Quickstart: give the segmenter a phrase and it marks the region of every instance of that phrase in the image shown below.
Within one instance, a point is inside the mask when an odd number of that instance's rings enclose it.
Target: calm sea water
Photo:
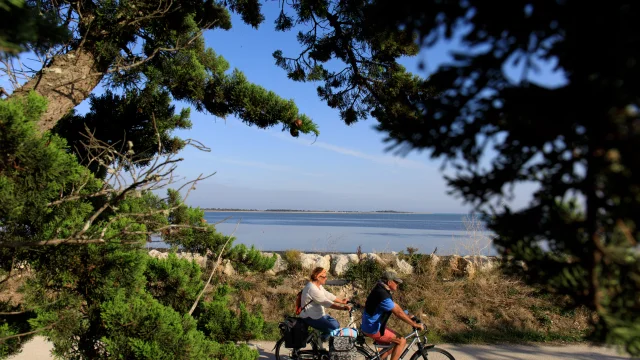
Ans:
[[[210,224],[218,222],[230,216],[226,222],[216,225],[217,230],[227,235],[233,232],[239,220],[240,224],[235,232],[236,242],[255,246],[262,251],[278,251],[290,249],[297,249],[303,251],[332,252],[355,252],[359,245],[364,252],[400,251],[410,247],[418,248],[420,252],[429,253],[438,247],[438,254],[457,253],[463,254],[468,253],[471,234],[466,229],[464,220],[467,214],[403,214],[381,213],[374,214],[364,213],[291,213],[261,212],[206,212],[205,217]],[[489,236],[488,232],[481,235]]]

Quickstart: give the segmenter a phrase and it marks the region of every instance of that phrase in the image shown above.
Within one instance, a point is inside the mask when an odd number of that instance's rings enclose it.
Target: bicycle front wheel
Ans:
[[[434,347],[428,349],[424,349],[422,354],[418,350],[411,358],[411,360],[422,360],[420,359],[429,360],[456,360],[450,353],[445,350]]]

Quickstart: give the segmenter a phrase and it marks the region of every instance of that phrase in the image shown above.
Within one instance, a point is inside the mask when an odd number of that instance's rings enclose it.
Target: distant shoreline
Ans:
[[[389,211],[332,211],[310,210],[309,211],[303,210],[240,210],[236,209],[232,210],[216,209],[203,209],[203,211],[208,212],[241,212],[264,213],[292,213],[315,214],[415,214],[430,215],[434,213],[411,212]]]

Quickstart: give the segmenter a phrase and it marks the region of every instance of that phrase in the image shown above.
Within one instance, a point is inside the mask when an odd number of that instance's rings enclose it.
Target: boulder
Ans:
[[[236,272],[231,263],[228,259],[224,259],[218,269],[224,274],[228,276],[234,275],[237,273]]]
[[[331,273],[336,276],[340,276],[344,274],[347,269],[350,262],[349,255],[339,254],[337,255],[333,255],[331,260]],[[357,255],[356,260],[357,262]]]
[[[330,270],[331,265],[330,256],[328,255],[323,256],[316,254],[305,254],[301,254],[301,259],[302,267],[306,269],[312,269],[316,267],[322,267],[327,270]]]
[[[412,266],[407,262],[405,260],[401,260],[398,258],[396,258],[396,267],[398,268],[398,272],[402,274],[412,274],[414,270]]]
[[[480,272],[490,270],[494,267],[494,263],[491,259],[486,256],[482,255],[478,255],[474,256],[465,256],[464,258],[472,262],[477,271]]]
[[[449,259],[448,263],[450,272],[452,276],[457,277],[473,277],[475,273],[475,268],[473,263],[469,260],[461,257],[457,255],[452,255]]]
[[[280,272],[287,270],[287,265],[286,261],[284,261],[280,255],[280,254],[275,253],[276,259],[276,261],[273,268],[267,271],[267,274],[272,275],[274,275]],[[270,257],[274,255],[271,253],[266,252],[261,254],[266,257]]]
[[[437,255],[433,254],[430,254],[428,257],[432,265],[434,270],[437,266],[441,259]]]
[[[168,257],[168,253],[159,251],[154,249],[154,250],[149,251],[148,255],[155,258],[161,259],[165,259]]]
[[[386,265],[386,263],[378,254],[374,253],[366,253],[365,255],[364,253],[363,259],[373,260],[377,262],[382,265]]]
[[[177,257],[179,258],[186,259],[190,261],[194,261],[199,265],[202,267],[206,267],[206,257],[198,254],[186,253],[177,253]]]

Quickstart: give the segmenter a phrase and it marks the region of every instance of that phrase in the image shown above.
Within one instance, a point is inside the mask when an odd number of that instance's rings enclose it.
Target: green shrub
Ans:
[[[287,263],[287,270],[289,273],[293,273],[302,271],[301,251],[297,250],[291,249],[290,250],[286,250],[283,256],[283,260]]]
[[[229,294],[232,290],[228,285],[222,285],[217,290],[213,300],[204,304],[203,312],[199,315],[198,326],[207,336],[220,342],[233,341],[245,341],[263,336],[264,321],[262,314],[258,311],[251,313],[247,310],[244,303],[240,303],[238,313],[229,308]]]
[[[282,335],[279,328],[278,323],[279,322],[271,321],[269,322],[265,322],[261,339],[263,340],[272,341],[276,341],[280,339]]]
[[[197,330],[195,320],[189,315],[180,315],[172,309],[159,303],[148,294],[132,297],[126,297],[123,291],[112,300],[102,304],[102,320],[109,334],[101,339],[104,344],[106,352],[113,358],[130,359],[198,359],[207,360],[213,358],[219,358],[221,347],[214,342],[205,338],[204,334]]]
[[[276,287],[284,284],[284,277],[282,276],[275,276],[277,277],[270,278],[267,280],[267,284],[271,287],[274,288]]]
[[[242,280],[236,280],[233,285],[233,286],[235,289],[245,291],[253,289],[255,286],[255,284],[251,282]]]
[[[430,256],[422,254],[415,254],[411,259],[410,263],[414,268],[414,272],[419,275],[430,274],[435,275],[436,269],[435,265],[432,261],[432,259]]]
[[[178,312],[182,314],[187,313],[204,286],[201,276],[201,271],[200,267],[197,263],[183,259],[178,259],[175,253],[170,253],[167,259],[158,259],[149,257],[146,268],[144,273],[147,279],[146,289],[155,298],[163,304],[171,307]]]
[[[357,263],[350,263],[344,275],[344,278],[351,281],[360,287],[367,290],[372,288],[380,278],[385,268],[375,260],[367,258]]]

